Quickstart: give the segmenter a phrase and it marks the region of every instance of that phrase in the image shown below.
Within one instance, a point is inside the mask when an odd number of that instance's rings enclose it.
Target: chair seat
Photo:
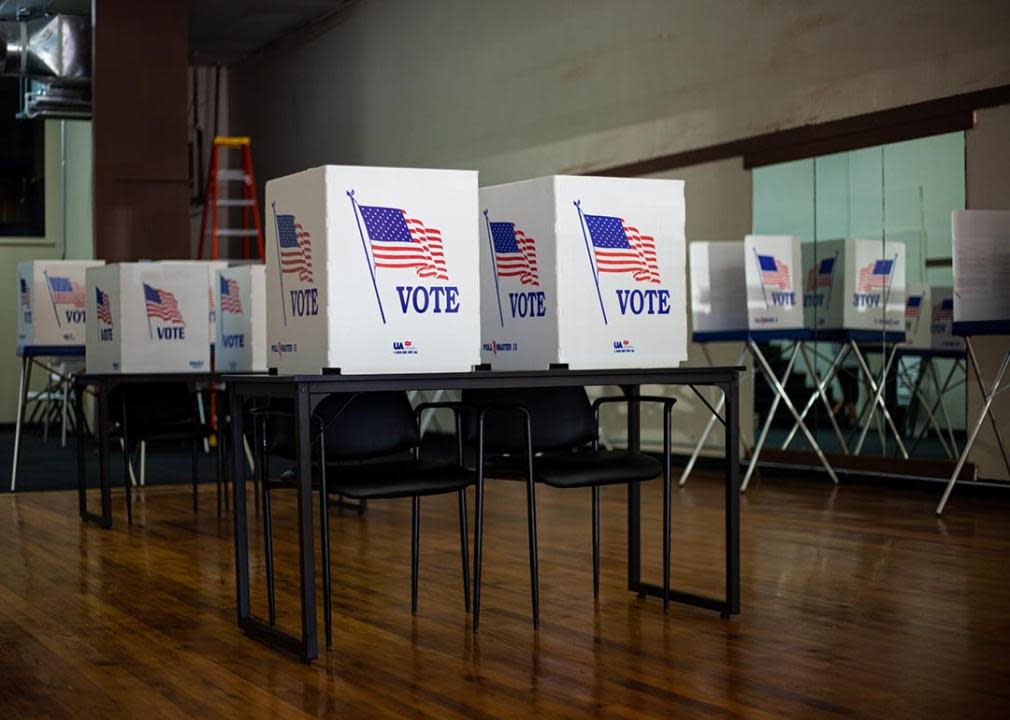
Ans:
[[[428,462],[416,463],[412,460],[405,461],[354,463],[327,463],[327,487],[330,494],[338,494],[354,499],[384,499],[434,495],[455,492],[475,483],[475,473],[454,464]],[[289,469],[281,475],[280,479],[285,485],[294,481],[294,469]]]
[[[601,450],[594,453],[590,449],[573,453],[550,453],[534,458],[534,473],[536,482],[562,488],[594,486],[635,482],[650,480],[660,475],[663,470],[661,462],[645,454],[620,450]],[[492,458],[486,465],[486,476],[490,478],[520,480],[526,477],[526,457],[511,455]]]
[[[587,451],[568,454],[551,454],[534,459],[535,481],[559,488],[585,487],[635,482],[651,480],[662,474],[663,467],[661,462],[643,453],[620,450],[601,450],[597,452]]]

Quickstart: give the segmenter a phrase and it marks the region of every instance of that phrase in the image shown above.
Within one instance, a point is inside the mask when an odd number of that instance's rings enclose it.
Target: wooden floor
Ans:
[[[482,630],[473,636],[463,608],[454,499],[423,500],[420,610],[414,619],[409,612],[409,502],[374,502],[366,516],[334,511],[335,648],[309,667],[245,639],[235,626],[231,516],[215,517],[211,486],[203,492],[203,510],[194,517],[186,488],[148,490],[139,502],[136,526],[125,527],[122,498],[115,496],[116,525],[111,532],[80,524],[70,493],[39,493],[0,497],[0,718],[75,717],[452,717],[836,717],[1010,717],[1010,504],[956,495],[944,520],[932,516],[938,493],[859,486],[830,487],[823,480],[758,482],[743,500],[743,615],[727,622],[705,611],[675,606],[665,618],[656,599],[639,600],[626,591],[625,491],[604,490],[602,590],[598,605],[591,598],[589,491],[540,490],[541,629],[531,628],[522,486],[493,482],[488,492]],[[717,593],[721,588],[722,527],[720,485],[700,475],[674,495],[674,582],[678,587]],[[294,588],[293,498],[277,495],[276,527],[280,587]],[[646,549],[658,546],[658,483],[644,489]],[[297,628],[296,598],[288,589],[279,596],[281,623]],[[658,552],[646,557],[646,575],[657,579]],[[261,543],[256,535],[253,572],[261,580]]]

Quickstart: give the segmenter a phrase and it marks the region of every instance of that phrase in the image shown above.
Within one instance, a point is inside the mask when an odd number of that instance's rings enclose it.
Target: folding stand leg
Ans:
[[[909,456],[883,399],[883,393],[885,386],[886,378],[897,352],[896,343],[887,357],[882,375],[882,381],[878,387],[866,362],[855,341],[849,341],[873,395],[873,399],[870,406],[872,414],[878,406],[883,415],[886,422],[894,436],[897,445],[904,459],[908,460]],[[869,420],[864,424],[854,451],[857,455],[861,452],[869,426]]]
[[[708,421],[684,469],[678,482],[678,486],[684,486],[718,418],[716,414],[710,414]],[[738,366],[742,365],[746,357],[748,350],[745,342],[735,364]],[[715,407],[715,412],[718,413],[722,410],[726,399],[724,394],[720,394],[720,397]],[[702,348],[709,366],[712,368],[713,364],[708,352],[706,344],[702,344]]]
[[[809,358],[805,347],[801,350],[805,367],[815,382],[815,388],[800,414],[800,417],[803,421],[819,397],[821,398],[826,409],[837,438],[844,453],[848,455],[848,448],[841,430],[836,421],[826,394],[826,389],[837,373],[845,356],[848,352],[848,346],[844,344],[832,362],[824,376],[818,381],[815,369]],[[795,423],[783,444],[781,449],[786,450],[799,430],[799,425]]]
[[[952,450],[948,444],[944,435],[936,419],[929,406],[927,401],[920,391],[918,382],[911,382],[907,375],[907,372],[899,367],[898,374],[898,378],[912,391],[912,396],[926,412],[927,419],[926,423],[927,427],[932,426],[940,441],[948,458],[953,459],[957,457],[957,452]]]
[[[991,388],[988,393],[983,393],[984,401],[983,406],[963,449],[960,457],[936,510],[937,516],[941,515],[970,451],[987,416],[993,421],[993,425],[996,426],[995,419],[990,413],[992,401],[998,393],[1004,376],[1010,363],[1010,348],[1008,348]],[[976,367],[976,373],[978,373],[970,338],[966,338],[966,344],[969,352],[969,356]],[[981,376],[979,375],[979,381],[981,384]]]
[[[940,392],[940,384],[935,369],[935,365],[931,362],[929,366],[930,373],[934,389],[937,393],[937,396],[939,401],[940,411],[944,421],[950,445],[953,449],[953,455],[956,457],[959,453],[953,430],[953,426],[944,401],[944,397]]]
[[[948,392],[948,389],[953,389],[965,381],[958,381],[958,383],[952,386],[950,384],[955,372],[960,366],[960,362],[958,359],[948,373],[936,399],[932,402],[931,412],[935,413],[938,409],[940,398]],[[922,429],[917,433],[915,441],[909,451],[912,455],[927,432],[928,426],[924,425]]]
[[[966,336],[966,344],[967,354],[974,370],[976,380],[981,396],[986,397],[985,389],[983,384],[981,370],[973,346],[970,341]],[[1007,471],[1010,473],[1010,461],[1000,427],[993,416],[990,415],[991,424]]]
[[[66,441],[68,418],[68,409],[69,379],[66,377],[61,378],[62,394],[61,423],[61,447],[66,448]]]
[[[16,422],[10,491],[15,493],[16,482],[20,451],[21,433],[27,402],[28,391],[30,380],[32,358],[27,354],[22,356],[22,360]]]
[[[820,447],[800,416],[791,400],[788,396],[783,385],[774,374],[762,353],[755,342],[751,341],[750,344],[752,352],[761,369],[778,397],[792,414],[808,442],[814,450],[829,476],[837,486],[838,478]],[[752,468],[756,465],[759,449],[755,447],[755,452],[752,458],[748,473],[741,490],[745,490]],[[770,413],[763,434],[766,434],[774,414]],[[797,353],[795,349],[792,360],[794,360]],[[788,380],[788,373],[782,377]],[[792,361],[788,369],[791,371]]]
[[[753,449],[748,467],[740,488],[741,492],[745,492],[757,465],[757,461],[773,422],[781,397],[776,388],[779,386],[773,375],[769,375],[769,382],[775,393],[768,415]],[[799,352],[800,341],[795,343],[782,379],[787,382]],[[753,341],[748,340],[745,345],[755,356],[755,367],[760,366],[756,358],[761,354],[756,345]],[[762,373],[764,371],[762,362]]]

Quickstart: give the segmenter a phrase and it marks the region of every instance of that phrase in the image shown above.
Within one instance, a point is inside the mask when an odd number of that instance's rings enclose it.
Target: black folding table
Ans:
[[[262,643],[292,652],[308,663],[318,656],[315,585],[310,420],[316,407],[328,394],[383,391],[448,390],[574,386],[620,386],[628,397],[639,395],[641,385],[689,386],[713,413],[714,409],[696,389],[697,385],[721,388],[725,398],[725,411],[720,420],[725,426],[725,596],[719,599],[680,591],[670,591],[674,601],[720,612],[724,618],[740,612],[739,434],[739,367],[584,370],[555,369],[523,372],[483,371],[452,373],[367,375],[223,376],[229,390],[233,476],[237,611],[238,625],[246,635]],[[301,637],[296,637],[252,615],[250,603],[249,551],[242,441],[244,412],[249,401],[268,398],[286,398],[293,401],[297,484],[297,502],[301,616]],[[632,483],[628,489],[628,589],[641,595],[662,596],[662,587],[641,579],[640,487]],[[640,411],[636,403],[628,404],[628,447],[633,450],[641,448]]]

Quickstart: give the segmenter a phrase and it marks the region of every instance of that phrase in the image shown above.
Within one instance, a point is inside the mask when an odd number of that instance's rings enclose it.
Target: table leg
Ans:
[[[311,436],[311,412],[307,385],[298,386],[295,412],[296,464],[298,483],[297,496],[301,598],[302,644],[302,660],[307,662],[317,658],[317,632],[313,522]]]
[[[724,416],[726,424],[725,441],[725,541],[726,604],[722,617],[740,613],[740,529],[739,508],[740,504],[739,491],[739,380],[735,378],[730,384],[722,388],[726,399]]]
[[[88,516],[86,488],[86,455],[85,451],[86,437],[86,424],[84,420],[84,406],[83,402],[84,392],[84,387],[75,385],[74,400],[75,430],[79,504],[79,514],[82,520],[86,520]]]
[[[250,598],[248,531],[247,526],[245,479],[243,468],[242,438],[244,419],[244,409],[242,396],[233,389],[228,395],[231,420],[231,440],[229,447],[231,455],[233,501],[237,612],[239,625],[243,627],[247,621],[252,621]]]
[[[32,358],[28,354],[22,356],[22,361],[15,432],[10,492],[15,492],[17,474],[20,456],[21,433],[24,422],[24,416],[26,411],[32,363]]]
[[[106,529],[110,528],[112,523],[111,492],[109,472],[110,456],[109,389],[107,383],[99,383],[98,388],[98,418],[97,422],[99,435],[99,470],[101,501],[101,525]]]
[[[640,589],[641,579],[641,498],[640,487],[638,483],[629,483],[628,488],[628,589],[639,593],[639,597],[643,596]],[[640,447],[641,430],[640,423],[640,407],[638,403],[629,403],[628,407],[627,430],[627,443],[629,451],[638,451]],[[637,397],[640,393],[640,386],[622,386],[623,391],[627,397]]]

